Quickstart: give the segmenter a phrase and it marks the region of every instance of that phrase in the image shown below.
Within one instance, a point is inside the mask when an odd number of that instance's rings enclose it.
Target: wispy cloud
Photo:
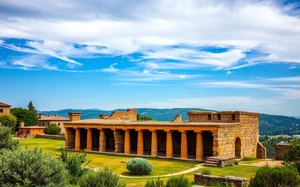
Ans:
[[[58,70],[58,68],[49,64],[48,63],[46,58],[40,55],[29,55],[31,56],[27,56],[23,57],[13,60],[11,64],[15,66],[17,68],[21,68],[25,70],[34,70],[42,68],[42,69],[53,70]]]
[[[268,79],[272,81],[283,82],[300,82],[300,76],[295,76],[293,77],[286,77],[274,78]]]

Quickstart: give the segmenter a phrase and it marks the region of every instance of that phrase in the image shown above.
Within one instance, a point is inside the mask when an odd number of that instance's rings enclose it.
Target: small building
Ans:
[[[55,124],[61,128],[61,132],[63,133],[65,132],[64,125],[65,122],[69,122],[70,120],[71,119],[61,116],[59,116],[55,114],[53,116],[49,115],[46,116],[45,114],[38,114],[38,126],[42,127],[46,127],[51,124]]]
[[[0,114],[10,114],[10,109],[11,105],[1,102],[0,103]]]
[[[19,131],[18,136],[29,135],[44,134],[44,132],[43,132],[46,127],[40,126],[24,126],[24,122],[20,122],[19,129]]]
[[[81,113],[77,112],[69,113],[70,118],[70,122],[64,123],[65,133],[65,148],[72,150],[82,150],[98,152],[109,152],[117,154],[135,155],[140,156],[146,155],[156,157],[160,157],[185,159],[204,160],[208,157],[222,157],[241,158],[245,157],[258,158],[264,158],[266,154],[263,145],[259,143],[259,133],[258,129],[259,119],[259,114],[255,113],[239,111],[206,112],[198,111],[188,111],[188,121],[182,121],[181,115],[177,115],[173,120],[168,122],[146,121],[137,121],[137,114],[135,109],[127,109],[126,113],[114,111],[111,115],[99,115],[99,119],[90,119],[80,120]]]

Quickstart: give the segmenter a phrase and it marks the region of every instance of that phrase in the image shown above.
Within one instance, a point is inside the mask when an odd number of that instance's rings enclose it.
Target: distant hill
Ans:
[[[294,118],[296,117],[291,117],[275,115],[261,114],[260,117],[260,135],[275,135],[286,134],[290,135],[295,134],[300,134],[300,119]],[[188,120],[187,113],[190,110],[215,111],[213,110],[204,109],[196,108],[179,108],[167,109],[145,108],[137,108],[137,112],[142,115],[146,116],[150,116],[153,120],[164,121],[171,121],[176,114],[182,114],[184,120]],[[84,109],[63,109],[65,110],[49,111],[41,111],[39,112],[52,115],[56,114],[62,116],[68,117],[68,112],[82,112],[81,119],[85,119],[98,118],[98,114],[111,114],[112,110],[88,109],[82,110]],[[115,109],[118,111],[126,111],[126,109]]]

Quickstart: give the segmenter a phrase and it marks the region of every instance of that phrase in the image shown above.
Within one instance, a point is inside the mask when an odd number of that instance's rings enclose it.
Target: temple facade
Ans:
[[[185,159],[204,160],[209,156],[220,157],[241,158],[246,157],[257,158],[265,158],[265,149],[259,142],[259,133],[258,129],[259,119],[259,114],[255,113],[236,111],[211,112],[193,111],[188,111],[188,121],[182,121],[181,115],[177,115],[172,121],[168,122],[146,121],[137,121],[137,114],[135,109],[127,109],[126,113],[116,111],[109,115],[99,115],[99,119],[92,119],[80,120],[81,113],[69,113],[70,118],[70,122],[64,123],[65,133],[65,148],[75,150],[83,150],[103,153],[108,152],[117,154],[134,155],[141,156],[146,155],[156,157],[161,157]]]

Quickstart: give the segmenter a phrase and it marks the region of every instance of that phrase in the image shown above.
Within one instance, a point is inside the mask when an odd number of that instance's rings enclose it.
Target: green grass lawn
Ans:
[[[88,153],[87,158],[91,161],[88,166],[94,168],[102,168],[106,165],[117,173],[120,174],[127,175],[126,164],[122,161],[128,161],[134,157],[126,156],[110,155],[106,154]],[[199,164],[199,162],[194,162],[169,159],[151,158],[147,158],[153,167],[153,171],[150,176],[164,175],[178,172],[194,167],[194,165]],[[248,179],[255,175],[255,174],[259,167],[236,165],[238,166],[231,166],[223,168],[218,168],[208,167],[202,168],[197,171],[185,175],[190,181],[194,181],[194,173],[200,173],[204,170],[210,170],[212,175],[223,176],[237,176],[244,177]],[[29,138],[25,139],[19,139],[21,147],[26,147],[26,146],[30,149],[37,147],[43,148],[43,152],[50,152],[54,154],[59,154],[62,147],[64,147],[64,141],[60,140],[53,140],[34,138]],[[127,183],[127,187],[143,187],[148,179],[126,179],[122,178],[121,180]],[[167,180],[167,178],[162,178],[162,180]],[[251,163],[255,161],[252,159]],[[261,160],[257,160],[258,163]]]

